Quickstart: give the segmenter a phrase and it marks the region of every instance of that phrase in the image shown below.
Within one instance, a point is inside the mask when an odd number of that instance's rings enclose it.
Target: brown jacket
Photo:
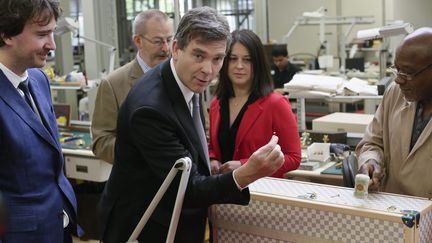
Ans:
[[[367,159],[373,158],[381,164],[386,175],[381,184],[383,191],[401,194],[432,198],[432,122],[430,121],[425,128],[411,151],[409,151],[412,131],[416,109],[417,102],[407,102],[404,98],[398,85],[393,83],[385,92],[382,102],[377,110],[373,120],[368,126],[362,140],[358,145],[356,151],[359,156],[359,166],[364,163]]]
[[[117,117],[120,106],[122,104],[131,88],[135,83],[144,74],[136,58],[135,59],[109,74],[107,78],[102,80],[98,88],[93,116],[91,129],[93,142],[92,147],[93,152],[98,158],[110,163],[114,163],[114,149],[117,131]]]

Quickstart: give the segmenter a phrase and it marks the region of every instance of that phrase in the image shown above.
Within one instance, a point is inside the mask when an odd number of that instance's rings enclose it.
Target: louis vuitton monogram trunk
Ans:
[[[215,243],[246,243],[319,242],[384,242],[399,243],[416,242],[427,243],[432,242],[432,203],[429,199],[384,193],[370,193],[366,199],[361,199],[354,197],[353,188],[348,188],[296,181],[270,178],[264,178],[250,185],[251,201],[248,206],[230,205],[214,205],[212,215]]]

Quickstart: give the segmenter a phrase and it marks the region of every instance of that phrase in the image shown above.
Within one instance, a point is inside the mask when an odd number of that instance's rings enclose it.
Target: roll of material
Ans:
[[[380,34],[379,29],[381,28],[372,28],[374,29],[361,30],[357,32],[357,38],[362,39],[369,39],[376,38],[380,37]]]

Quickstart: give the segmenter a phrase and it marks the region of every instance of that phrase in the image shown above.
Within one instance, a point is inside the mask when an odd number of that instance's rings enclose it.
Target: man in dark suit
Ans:
[[[76,223],[76,200],[72,187],[64,175],[63,170],[64,163],[60,145],[55,117],[52,106],[49,82],[47,77],[39,68],[45,65],[48,53],[56,47],[53,38],[57,18],[61,12],[58,1],[52,0],[5,0],[0,2],[0,166],[0,187],[7,213],[5,235],[0,238],[0,242],[72,242],[71,233],[78,234],[82,233]]]
[[[228,22],[212,8],[203,7],[190,10],[180,21],[172,46],[172,58],[160,64],[148,72],[134,86],[120,109],[118,120],[118,131],[115,154],[115,163],[101,199],[100,207],[103,226],[103,239],[104,243],[115,242],[123,242],[127,240],[176,160],[186,156],[192,159],[192,167],[175,240],[177,242],[203,243],[208,206],[218,203],[232,203],[246,205],[249,201],[248,185],[259,178],[270,175],[283,164],[283,155],[275,137],[266,145],[256,151],[245,165],[229,173],[211,176],[205,148],[201,145],[199,133],[194,125],[190,102],[195,94],[201,94],[219,72],[230,41],[230,34]],[[139,242],[165,242],[180,178],[176,177],[138,238]]]

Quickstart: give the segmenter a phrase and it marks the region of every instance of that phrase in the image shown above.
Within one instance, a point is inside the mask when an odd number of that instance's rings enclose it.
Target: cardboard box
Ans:
[[[367,126],[373,119],[374,115],[372,114],[366,114],[348,113],[337,112],[318,118],[314,119],[312,122],[312,126],[313,130],[320,131],[344,131],[354,133],[364,133]]]
[[[65,172],[67,177],[69,178],[86,180],[87,181],[102,182],[107,181],[111,171],[112,165],[102,160],[94,158],[89,157],[71,156],[65,154],[64,158],[65,160]]]
[[[428,199],[385,193],[370,193],[366,199],[361,199],[354,197],[354,189],[350,188],[271,178],[264,178],[250,185],[251,199],[249,206],[226,204],[217,205],[213,206],[213,221],[215,243],[232,242],[363,242],[390,242],[394,243],[427,242],[432,242],[432,202]]]

